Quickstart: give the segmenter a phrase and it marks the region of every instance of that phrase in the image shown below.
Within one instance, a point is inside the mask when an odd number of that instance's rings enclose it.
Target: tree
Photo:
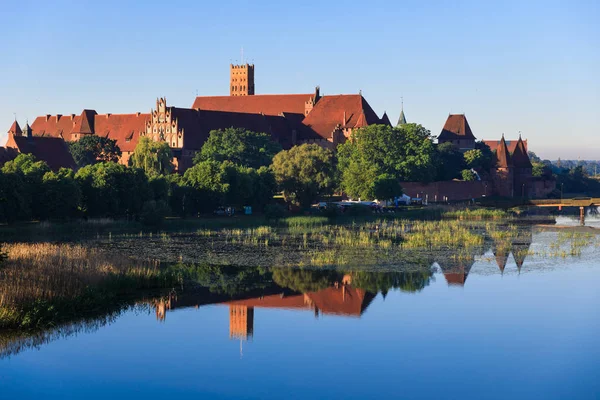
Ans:
[[[25,185],[25,190],[27,194],[28,204],[26,207],[31,209],[31,217],[37,219],[41,218],[44,214],[45,205],[40,200],[43,195],[43,188],[42,183],[44,175],[51,170],[44,161],[37,161],[33,155],[21,153],[13,160],[6,163],[1,170],[5,173],[14,173],[20,175]]]
[[[19,220],[27,220],[31,218],[31,195],[28,187],[21,174],[14,172],[0,172],[0,222],[13,222]]]
[[[144,135],[140,139],[129,161],[131,166],[142,169],[150,176],[165,174],[169,174],[173,171],[172,156],[170,146],[165,142],[154,141]]]
[[[330,193],[334,186],[335,167],[333,153],[315,144],[304,144],[279,153],[274,157],[272,167],[277,183],[284,194],[286,200],[304,207],[308,206],[321,195]]]
[[[385,200],[392,199],[397,196],[401,196],[403,192],[399,182],[393,175],[389,174],[381,174],[375,179],[373,187],[373,194],[374,198],[381,200]]]
[[[42,196],[40,201],[43,205],[41,219],[55,218],[62,219],[77,216],[81,196],[79,186],[74,178],[74,173],[72,169],[61,168],[57,173],[50,171],[45,174],[42,181]]]
[[[142,169],[128,168],[120,164],[107,162],[87,166],[82,168],[76,173],[75,178],[80,185],[82,198],[81,207],[86,216],[95,217],[118,217],[122,216],[137,217],[141,210],[144,202],[152,196],[147,176]]]
[[[200,211],[210,211],[217,206],[225,203],[226,197],[230,185],[226,176],[228,164],[212,161],[202,161],[187,170],[184,175],[185,182],[190,186],[196,190],[196,202],[197,206]]]
[[[413,181],[428,182],[434,179],[436,174],[435,158],[435,149],[430,132],[419,124],[406,124],[399,127],[393,128],[387,125],[371,125],[357,130],[350,140],[338,147],[338,154],[339,166],[342,177],[342,187],[349,188],[348,182],[344,182],[344,170],[349,167],[356,169],[357,165],[351,166],[352,162],[365,166],[370,165],[365,179],[370,179],[373,175],[390,174],[402,181]]]
[[[479,163],[479,167],[481,171],[486,172],[490,171],[494,164],[495,157],[489,146],[482,141],[475,142],[475,150],[479,150],[482,156]]]
[[[341,188],[350,198],[357,199],[372,199],[375,197],[374,190],[374,184],[379,172],[378,166],[358,157],[354,157],[345,162],[344,168],[341,168],[341,174],[340,184]]]
[[[469,150],[464,153],[464,157],[465,161],[467,167],[471,169],[481,169],[484,162],[484,156],[482,151],[478,149],[472,149],[474,150]]]
[[[228,128],[224,130],[215,130],[211,131],[208,139],[202,147],[201,152],[197,154],[194,159],[194,163],[211,160],[220,162],[229,161],[242,166],[258,169],[262,166],[269,166],[274,156],[281,150],[281,146],[277,143],[273,141],[269,135],[264,133],[258,133],[241,128]]]
[[[477,178],[475,174],[472,170],[468,169],[464,169],[462,172],[462,179],[465,181],[475,181]]]
[[[120,148],[117,146],[116,141],[108,138],[95,135],[86,135],[79,140],[74,142],[69,142],[69,148],[74,160],[79,167],[95,164],[99,162],[118,162],[118,161],[122,154]]]
[[[272,199],[275,188],[275,183],[272,171],[268,168],[262,167],[258,170],[248,167],[240,166],[228,161],[223,162],[211,161],[202,161],[186,171],[184,178],[189,185],[198,191],[197,203],[200,210],[208,211],[219,205],[237,206],[239,207],[249,205],[262,208]]]
[[[173,213],[182,217],[195,214],[199,211],[196,206],[197,202],[195,189],[188,185],[184,177],[178,174],[171,174],[164,177],[169,186],[168,197],[168,204]]]
[[[436,150],[437,150],[438,166],[436,176],[436,180],[443,181],[455,179],[461,177],[461,172],[465,167],[465,158],[458,148],[450,142],[446,142],[441,144],[437,145]]]

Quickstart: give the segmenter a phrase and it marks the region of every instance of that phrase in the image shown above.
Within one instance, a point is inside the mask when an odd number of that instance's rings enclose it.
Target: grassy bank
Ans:
[[[101,310],[117,306],[120,301],[128,296],[144,291],[171,287],[179,282],[181,278],[175,272],[161,267],[159,263],[151,260],[143,261],[136,261],[91,248],[78,245],[41,243],[32,244],[20,243],[4,245],[4,249],[9,255],[0,269],[0,328],[38,328],[66,321],[76,315],[94,314]]]

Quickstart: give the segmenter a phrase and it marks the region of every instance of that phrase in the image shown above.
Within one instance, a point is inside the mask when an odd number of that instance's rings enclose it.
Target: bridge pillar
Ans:
[[[584,206],[580,206],[580,225],[583,226],[585,225],[585,208]]]

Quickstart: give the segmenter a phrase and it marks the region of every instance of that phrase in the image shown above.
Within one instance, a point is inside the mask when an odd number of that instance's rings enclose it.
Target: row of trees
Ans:
[[[152,221],[152,215],[161,215],[169,212],[182,216],[210,212],[218,206],[252,206],[261,210],[272,200],[275,193],[282,192],[286,201],[305,208],[322,196],[342,190],[353,198],[372,199],[386,199],[402,194],[401,181],[428,181],[458,178],[471,169],[486,170],[492,165],[492,154],[488,147],[479,143],[476,149],[463,154],[451,145],[435,146],[430,132],[419,124],[407,124],[400,127],[376,125],[360,129],[334,152],[314,144],[304,144],[285,151],[266,134],[232,128],[213,131],[193,161],[193,166],[182,175],[173,174],[172,155],[168,144],[141,137],[127,167],[117,163],[122,153],[114,141],[93,135],[70,144],[70,149],[79,169],[75,171],[64,169],[53,173],[44,162],[24,153],[4,166],[0,175],[1,221],[77,217],[126,217]]]

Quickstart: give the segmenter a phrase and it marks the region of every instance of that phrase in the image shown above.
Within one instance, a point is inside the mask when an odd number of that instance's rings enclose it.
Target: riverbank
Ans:
[[[405,219],[410,220],[426,220],[457,219],[466,221],[475,220],[490,220],[517,219],[520,223],[541,224],[554,224],[554,217],[549,215],[525,216],[519,211],[508,211],[497,209],[474,207],[470,208],[451,206],[430,206],[428,207],[405,207],[392,211],[380,213],[364,212],[357,214],[323,213],[314,211],[309,213],[284,216],[280,218],[270,218],[262,214],[225,216],[204,216],[192,218],[167,218],[160,226],[147,226],[137,221],[129,220],[114,220],[109,218],[65,221],[51,221],[33,222],[0,225],[0,242],[33,242],[37,241],[72,242],[107,236],[132,235],[137,234],[141,236],[178,232],[195,232],[201,230],[240,229],[256,228],[261,226],[280,227],[303,224],[307,225],[324,224],[350,225],[383,220]]]

